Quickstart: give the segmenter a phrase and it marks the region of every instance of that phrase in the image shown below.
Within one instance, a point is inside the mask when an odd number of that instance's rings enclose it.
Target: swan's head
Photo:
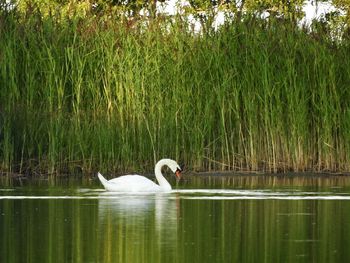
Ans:
[[[169,159],[164,159],[165,163],[172,171],[173,172],[175,173],[176,177],[180,179],[181,178],[181,174],[182,170],[181,168],[176,161]]]

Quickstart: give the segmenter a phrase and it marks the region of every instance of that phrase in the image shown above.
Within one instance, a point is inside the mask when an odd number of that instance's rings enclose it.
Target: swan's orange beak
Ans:
[[[177,169],[175,173],[176,176],[179,180],[181,177],[181,170],[179,169]]]

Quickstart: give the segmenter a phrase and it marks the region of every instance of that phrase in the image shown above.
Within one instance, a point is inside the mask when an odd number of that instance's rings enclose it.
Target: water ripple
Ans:
[[[259,190],[243,190],[221,189],[179,189],[164,193],[128,193],[108,192],[98,189],[80,189],[70,194],[60,195],[25,195],[25,193],[21,193],[21,195],[0,195],[0,200],[3,199],[111,199],[138,198],[173,199],[204,200],[350,200],[350,194],[346,193],[318,192],[285,191]]]

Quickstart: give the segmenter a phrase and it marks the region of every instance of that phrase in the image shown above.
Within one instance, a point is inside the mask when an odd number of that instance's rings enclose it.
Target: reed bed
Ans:
[[[43,18],[34,14],[23,20],[3,13],[0,22],[0,164],[3,171],[30,173],[94,172],[98,170],[116,172],[141,170],[152,171],[155,162],[162,157],[174,158],[185,164],[187,170],[229,170],[279,172],[288,171],[350,171],[350,46],[347,40],[333,43],[327,35],[314,36],[302,29],[286,23],[276,23],[247,18],[238,23],[228,22],[216,31],[193,33],[185,19],[179,18],[153,20],[148,23],[139,21],[132,25],[122,20],[93,17],[85,19],[71,19],[62,24],[54,18]]]

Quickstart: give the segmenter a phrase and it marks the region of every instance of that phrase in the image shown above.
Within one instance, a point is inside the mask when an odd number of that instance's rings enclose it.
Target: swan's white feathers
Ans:
[[[112,179],[103,184],[106,190],[111,191],[135,192],[148,192],[161,191],[161,190],[160,186],[156,184],[152,181],[145,177],[138,175],[127,175]]]
[[[168,159],[159,160],[155,166],[155,176],[159,184],[159,185],[155,183],[147,178],[139,175],[127,175],[112,179],[108,181],[98,172],[98,177],[101,182],[106,190],[110,191],[129,192],[148,192],[171,191],[171,186],[161,173],[161,168],[164,166],[168,166],[178,177],[181,170],[178,164],[174,160]]]

